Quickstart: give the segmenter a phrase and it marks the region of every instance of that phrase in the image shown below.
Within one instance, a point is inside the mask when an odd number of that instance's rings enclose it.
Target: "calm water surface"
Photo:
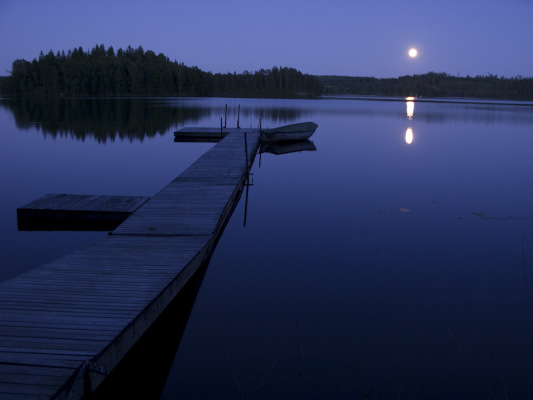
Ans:
[[[18,232],[15,208],[48,193],[69,193],[153,195],[213,145],[208,143],[173,143],[173,131],[183,126],[218,126],[226,103],[230,109],[228,124],[235,126],[237,105],[241,104],[240,127],[274,126],[311,119],[320,126],[312,139],[317,150],[282,154],[265,153],[256,157],[246,210],[244,194],[212,257],[161,396],[166,399],[480,398],[530,398],[533,394],[533,149],[533,106],[519,105],[416,102],[413,111],[407,101],[323,100],[166,99],[69,101],[39,106],[5,103],[0,108],[0,184],[4,188],[0,216],[2,266],[0,280],[9,278],[105,237],[106,232]]]

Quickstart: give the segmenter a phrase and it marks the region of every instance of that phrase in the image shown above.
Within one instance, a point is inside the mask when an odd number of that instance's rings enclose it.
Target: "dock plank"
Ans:
[[[244,132],[251,133],[258,133],[258,128],[220,128],[192,127],[185,127],[175,132],[174,131],[175,141],[190,142],[217,142],[221,140],[231,133],[234,134],[244,134]]]
[[[0,383],[0,395],[3,398],[15,400],[22,400],[47,399],[54,394],[54,387],[50,385],[29,384],[23,385],[16,383]]]

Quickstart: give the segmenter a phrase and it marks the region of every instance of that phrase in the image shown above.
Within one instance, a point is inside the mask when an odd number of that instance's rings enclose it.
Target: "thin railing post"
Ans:
[[[244,132],[245,149],[246,161],[247,172],[248,174],[249,164],[248,153],[247,138],[247,134],[248,133]]]
[[[247,211],[248,194],[249,184],[249,174],[250,166],[248,156],[247,135],[246,131],[245,133],[244,131],[245,152],[246,160],[246,183],[245,181],[246,189],[246,193],[245,210],[244,223],[244,227],[246,227]]]

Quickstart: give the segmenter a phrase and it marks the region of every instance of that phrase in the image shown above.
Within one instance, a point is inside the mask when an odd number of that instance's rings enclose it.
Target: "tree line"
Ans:
[[[382,78],[334,76],[320,76],[319,78],[324,87],[324,94],[333,95],[346,95],[350,94],[395,97],[415,96],[424,97],[461,97],[522,100],[533,100],[533,78],[525,78],[520,76],[512,78],[498,77],[494,75],[470,77],[458,77],[443,73],[430,72],[426,74],[407,76],[402,76],[398,78]]]
[[[130,46],[125,50],[120,48],[116,51],[111,47],[106,48],[102,45],[98,45],[89,51],[84,51],[82,47],[66,52],[49,52],[30,62],[23,59],[13,61],[11,75],[3,81],[2,93],[10,95],[20,95],[68,97],[133,96],[172,96],[185,97],[189,96],[246,97],[313,97],[321,95],[323,87],[317,78],[291,68],[282,67],[239,74],[233,73],[220,74],[202,71],[197,67],[189,67],[175,61],[171,62],[163,53],[157,55],[151,50],[145,51],[141,46],[135,49]]]
[[[38,58],[30,62],[23,59],[13,61],[11,75],[0,79],[0,93],[11,96],[76,97],[134,96],[219,97],[317,97],[321,95],[365,95],[395,97],[415,96],[430,97],[463,97],[526,100],[533,100],[533,78],[514,77],[506,78],[494,75],[470,77],[458,77],[443,73],[430,72],[426,74],[388,78],[333,76],[315,76],[303,73],[293,68],[281,67],[241,73],[211,73],[173,61],[160,52],[157,56],[152,50],[145,51],[142,47],[115,50],[111,47],[99,45],[86,52],[80,47],[69,51],[41,53]]]

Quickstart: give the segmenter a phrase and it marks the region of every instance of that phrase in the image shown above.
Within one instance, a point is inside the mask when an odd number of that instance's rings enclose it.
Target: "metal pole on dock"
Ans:
[[[261,135],[262,128],[261,121],[261,117],[259,120],[259,132]],[[260,153],[259,160],[259,169],[261,166],[261,159],[262,153],[259,149],[259,155]]]
[[[223,132],[222,121],[222,117],[221,116],[220,121],[221,135]]]
[[[224,124],[224,128],[226,128],[227,116],[227,103],[225,106],[225,111]]]
[[[245,182],[246,188],[246,192],[245,209],[244,222],[243,226],[246,227],[247,213],[248,192],[249,188],[249,175],[250,165],[248,155],[247,134],[248,133],[244,132],[245,149],[246,161],[246,184]]]
[[[239,103],[238,110],[238,115],[237,128],[240,128],[239,124],[240,120],[240,105]]]
[[[247,133],[245,132],[244,131],[245,148],[246,160],[246,164],[247,170],[248,172],[249,166],[248,152],[247,145]]]

